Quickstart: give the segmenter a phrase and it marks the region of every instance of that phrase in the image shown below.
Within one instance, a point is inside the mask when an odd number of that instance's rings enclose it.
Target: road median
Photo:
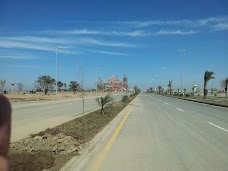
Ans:
[[[217,101],[217,103],[213,101],[208,101],[210,100],[206,101],[202,99],[198,99],[188,98],[175,96],[164,95],[167,97],[176,98],[177,99],[189,101],[199,103],[210,105],[222,107],[228,108],[228,104],[218,103]],[[228,100],[224,101],[227,103],[228,103]]]
[[[20,171],[24,170],[28,170],[41,171],[47,168],[49,171],[60,170],[71,170],[74,166],[76,162],[82,160],[80,163],[81,164],[86,161],[85,155],[86,156],[93,154],[94,150],[99,147],[100,143],[102,143],[104,135],[112,128],[114,128],[116,123],[120,120],[129,106],[128,104],[132,101],[133,98],[129,98],[128,100],[124,101],[114,102],[106,107],[105,108],[105,114],[101,114],[100,110],[98,110],[60,125],[53,128],[49,128],[44,131],[34,134],[30,135],[26,138],[22,140],[14,142],[10,144],[10,152],[9,156],[10,166],[10,170]],[[33,163],[33,166],[30,164]]]

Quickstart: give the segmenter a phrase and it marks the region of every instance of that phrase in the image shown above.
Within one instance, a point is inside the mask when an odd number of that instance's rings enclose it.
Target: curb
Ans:
[[[119,123],[124,117],[126,113],[126,112],[131,106],[131,104],[133,104],[137,97],[136,97],[119,113],[118,113],[116,117],[100,132],[89,142],[85,148],[81,151],[79,156],[75,156],[63,166],[60,170],[61,171],[80,171],[91,158],[99,149],[105,142],[106,138],[112,135],[112,134],[116,127]]]
[[[181,98],[177,97],[170,96],[166,96],[164,97],[169,97],[177,99],[189,101],[199,103],[211,105],[216,106],[228,108],[228,105],[215,103],[211,102],[205,102],[192,99]]]

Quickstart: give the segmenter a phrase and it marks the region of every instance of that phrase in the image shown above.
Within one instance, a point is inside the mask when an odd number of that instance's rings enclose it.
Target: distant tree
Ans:
[[[153,88],[151,87],[145,91],[148,93],[153,93]]]
[[[207,88],[207,84],[209,80],[216,78],[214,76],[213,78],[214,72],[212,71],[205,71],[204,78],[204,100],[206,97],[208,92]]]
[[[104,88],[104,86],[103,81],[100,77],[97,83],[97,90],[98,92],[102,92]]]
[[[4,91],[6,80],[0,80],[0,83],[2,92],[4,92]]]
[[[140,89],[135,85],[134,88],[134,92],[136,95],[140,93]]]
[[[186,94],[187,89],[185,87],[184,90],[184,94]]]
[[[157,89],[158,87],[158,94],[162,94],[161,93],[162,86],[158,86]]]
[[[224,78],[226,79],[220,81],[220,83],[221,87],[225,89],[226,99],[227,97],[227,92],[228,82],[228,78]]]
[[[100,114],[105,114],[104,110],[104,106],[113,101],[113,99],[109,94],[104,97],[96,98],[96,102],[97,101],[99,106],[101,107],[101,111]]]
[[[24,86],[20,81],[18,84],[17,82],[18,89],[20,93],[23,89],[24,87]]]
[[[75,93],[78,89],[79,88],[79,84],[75,81],[71,81],[69,85],[69,89],[74,92],[74,95]]]
[[[62,90],[61,89],[62,86],[63,88],[63,82],[59,81],[57,83],[58,91]]]
[[[66,91],[67,91],[67,84],[65,82],[64,85],[63,85]]]
[[[170,80],[168,84],[170,95],[172,94],[172,80]]]
[[[41,76],[37,78],[39,79],[35,81],[35,85],[36,89],[39,89],[40,88],[45,94],[46,95],[48,91],[53,89],[55,83],[55,79],[52,78],[52,77],[44,75],[45,76]]]

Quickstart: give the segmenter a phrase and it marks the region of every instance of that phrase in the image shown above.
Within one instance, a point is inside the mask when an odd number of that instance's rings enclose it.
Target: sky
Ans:
[[[203,75],[206,70],[215,71],[215,79],[208,84],[208,88],[221,88],[219,82],[228,76],[228,1],[224,0],[161,0],[157,1],[147,0],[53,0],[19,0],[0,0],[0,80],[6,80],[7,89],[10,89],[10,82],[23,83],[27,90],[34,89],[34,84],[38,77],[44,75],[49,75],[54,78],[56,77],[56,49],[60,47],[64,50],[57,50],[58,66],[58,80],[68,83],[74,80],[79,81],[79,70],[84,67],[84,86],[89,89],[94,88],[99,77],[106,81],[111,76],[116,76],[121,80],[126,73],[131,88],[136,85],[143,89],[160,86],[167,86],[169,80],[172,80],[175,89],[180,88],[182,75],[183,88],[191,89],[192,85],[196,85],[203,89]],[[186,50],[181,52],[178,50]]]

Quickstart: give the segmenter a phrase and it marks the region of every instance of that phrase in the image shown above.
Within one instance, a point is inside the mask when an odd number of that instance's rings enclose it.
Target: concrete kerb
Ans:
[[[61,168],[60,171],[80,171],[91,158],[99,149],[104,143],[107,137],[109,137],[115,130],[115,129],[124,117],[126,113],[129,109],[131,107],[130,104],[133,104],[137,97],[125,107],[109,124],[100,132],[94,137],[80,153],[80,155],[74,157]]]
[[[192,99],[181,98],[177,97],[169,96],[165,96],[167,97],[176,98],[177,99],[189,101],[199,103],[211,105],[216,106],[228,108],[228,105],[219,104],[211,102],[205,102]]]

